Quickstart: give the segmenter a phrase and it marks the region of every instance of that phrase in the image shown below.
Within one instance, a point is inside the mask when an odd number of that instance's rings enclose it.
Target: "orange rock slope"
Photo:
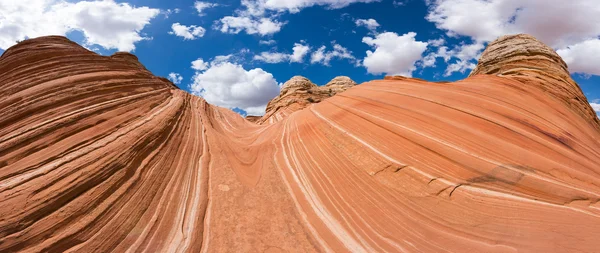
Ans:
[[[234,112],[207,104],[204,100],[177,89],[167,80],[153,76],[129,53],[107,57],[96,55],[61,37],[46,37],[24,41],[6,51],[0,61],[0,252],[402,252],[592,252],[600,249],[600,124],[578,87],[569,77],[565,63],[550,49],[529,36],[520,35],[502,38],[489,46],[477,68],[469,78],[455,83],[433,83],[409,78],[391,78],[362,84],[270,123],[257,124],[247,121]]]

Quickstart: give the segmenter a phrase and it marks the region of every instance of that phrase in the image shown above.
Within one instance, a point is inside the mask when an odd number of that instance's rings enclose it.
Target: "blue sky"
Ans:
[[[245,110],[252,114],[262,114],[267,102],[279,92],[279,85],[295,75],[303,75],[321,86],[336,76],[345,75],[359,83],[394,74],[408,75],[433,81],[444,80],[455,81],[466,77],[486,44],[500,35],[518,33],[530,33],[557,50],[569,65],[574,78],[580,85],[595,109],[600,111],[600,9],[594,0],[569,1],[559,0],[322,0],[169,0],[106,0],[102,1],[24,0],[0,1],[0,52],[18,40],[50,34],[66,35],[73,40],[101,54],[108,55],[120,50],[133,52],[150,71],[159,76],[171,77],[180,88],[205,97],[208,102],[221,106]],[[196,60],[196,69],[191,68]]]

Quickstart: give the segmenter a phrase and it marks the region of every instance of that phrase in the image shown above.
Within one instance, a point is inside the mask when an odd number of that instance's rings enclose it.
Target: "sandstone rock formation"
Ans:
[[[566,73],[553,71],[564,67],[546,46],[529,38],[520,47],[524,48],[540,47],[541,54],[519,54],[515,61],[487,58],[495,49],[517,42],[507,37],[491,45],[473,76],[455,83],[431,83],[412,79],[371,81],[320,101],[261,125],[249,122],[230,110],[212,106],[148,72],[129,54],[102,57],[60,37],[44,37],[23,42],[5,52],[0,62],[0,252],[424,252],[550,252],[592,252],[600,248],[600,130],[597,120],[591,120],[578,88]],[[315,87],[304,79],[296,77],[276,103],[283,102]],[[565,96],[553,91],[563,89]]]
[[[328,94],[334,95],[341,92],[345,91],[350,88],[351,88],[357,84],[353,80],[346,76],[338,76],[333,79],[325,85],[322,89],[328,91]]]
[[[357,84],[347,76],[339,76],[333,79],[324,86],[318,86],[305,77],[299,76],[294,76],[289,81],[285,82],[281,88],[280,95],[270,101],[267,106],[265,114],[261,119],[249,118],[249,120],[260,124],[277,122],[285,118],[294,112],[301,110],[310,105],[315,103],[319,103],[325,99],[345,91]]]
[[[577,83],[571,79],[566,63],[562,59],[556,52],[532,36],[525,34],[520,34],[516,35],[509,35],[501,37],[489,45],[483,53],[476,68],[471,72],[470,76],[481,74],[490,74],[504,76],[508,76],[525,84],[537,86],[558,99],[562,100],[572,109],[583,115],[589,120],[600,122],[595,112],[589,105],[589,103]]]

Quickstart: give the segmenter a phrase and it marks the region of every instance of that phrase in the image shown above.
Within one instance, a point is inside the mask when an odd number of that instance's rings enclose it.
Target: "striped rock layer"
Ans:
[[[470,78],[454,83],[433,83],[409,78],[392,78],[365,83],[293,113],[273,123],[254,124],[231,111],[207,104],[204,100],[178,89],[165,79],[153,76],[130,54],[99,56],[62,37],[45,37],[24,41],[6,51],[0,61],[0,252],[416,252],[592,252],[600,249],[600,124],[588,114],[590,109],[576,84],[566,74],[566,67],[546,46],[530,38],[519,47],[547,54],[518,54],[514,61],[498,59],[484,60]],[[508,38],[492,44],[483,55],[484,59],[503,45],[519,41]]]
[[[303,109],[312,104],[319,103],[324,100],[355,86],[357,84],[347,76],[339,76],[322,86],[318,86],[305,77],[299,76],[294,76],[282,85],[280,95],[272,99],[267,105],[265,115],[261,117],[251,116],[247,117],[248,120],[260,124],[268,124],[277,122],[287,118],[290,114]]]

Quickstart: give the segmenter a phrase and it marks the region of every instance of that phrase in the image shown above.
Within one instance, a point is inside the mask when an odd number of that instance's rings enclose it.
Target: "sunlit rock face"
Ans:
[[[305,77],[299,76],[295,76],[282,85],[280,95],[271,100],[267,105],[265,115],[258,119],[252,117],[248,120],[261,124],[278,122],[295,112],[303,109],[312,104],[319,103],[323,100],[345,91],[357,84],[347,76],[339,76],[333,79],[324,86],[318,86]]]
[[[552,50],[530,37],[505,37],[491,44],[472,76],[456,83],[433,83],[407,78],[387,78],[358,85],[271,121],[252,123],[232,111],[207,104],[204,100],[178,89],[165,79],[153,76],[131,55],[99,56],[59,36],[27,40],[6,51],[0,61],[0,252],[420,252],[550,252],[595,252],[600,246],[600,126],[591,116],[584,97]],[[541,48],[537,54],[506,54],[500,48],[513,42],[523,49]],[[288,90],[298,93],[315,88],[307,79],[294,78],[300,84]]]
[[[589,105],[589,103],[576,82],[571,79],[567,65],[557,53],[552,49],[536,39],[532,36],[525,34],[520,34],[516,35],[509,35],[501,37],[489,45],[483,53],[476,68],[471,72],[470,76],[481,74],[489,74],[510,77],[521,82],[525,85],[538,86],[548,94],[563,101],[570,108],[589,120],[600,124],[596,113]]]

